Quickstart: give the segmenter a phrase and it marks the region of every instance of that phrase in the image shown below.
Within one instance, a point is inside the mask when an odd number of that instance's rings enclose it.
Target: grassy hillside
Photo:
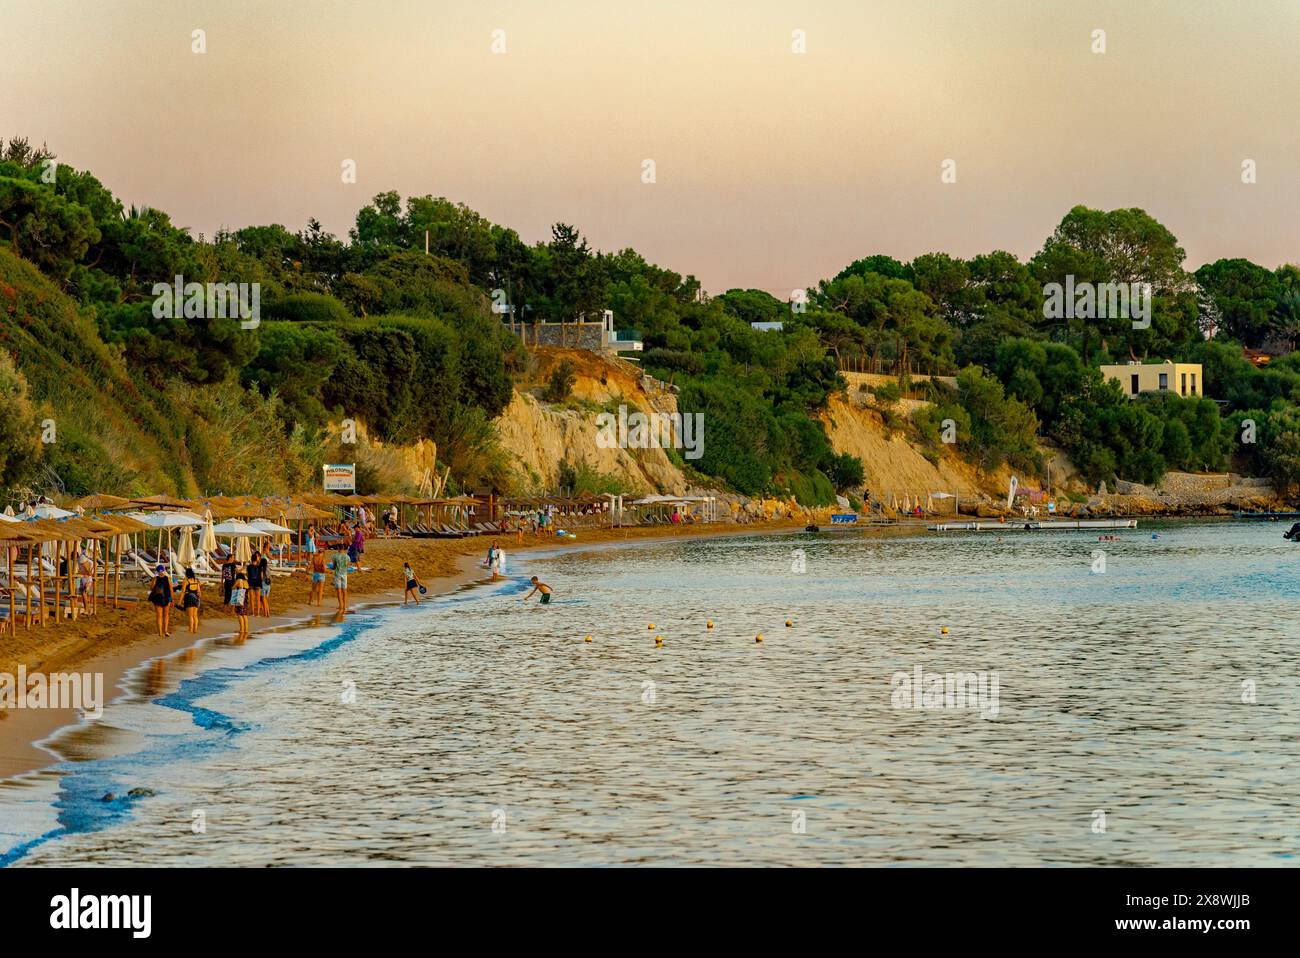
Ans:
[[[53,419],[55,442],[47,445],[37,480],[41,485],[76,493],[92,491],[140,493],[161,490],[181,494],[194,492],[194,480],[184,441],[185,424],[163,414],[159,397],[145,395],[128,372],[120,354],[103,342],[94,322],[33,265],[0,247],[0,347],[11,356],[26,382],[39,419]]]

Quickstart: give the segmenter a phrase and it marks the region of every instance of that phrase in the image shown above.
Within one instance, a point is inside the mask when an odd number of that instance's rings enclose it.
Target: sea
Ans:
[[[412,605],[370,603],[339,622],[330,612],[293,627],[203,643],[132,670],[100,718],[66,728],[46,744],[58,756],[51,768],[0,783],[0,865],[239,866],[580,866],[1291,865],[1300,849],[1300,643],[1300,545],[1283,540],[1277,522],[1149,521],[1127,530],[932,532],[923,528],[843,529],[641,541],[509,555],[506,577]],[[525,601],[533,574],[553,588],[554,602]]]

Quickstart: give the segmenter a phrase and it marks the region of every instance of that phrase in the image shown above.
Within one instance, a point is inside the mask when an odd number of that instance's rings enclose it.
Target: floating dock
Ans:
[[[981,521],[940,523],[927,526],[927,530],[940,532],[961,531],[1056,531],[1128,529],[1137,527],[1137,519],[1027,520],[1016,519],[1003,522],[985,520]]]

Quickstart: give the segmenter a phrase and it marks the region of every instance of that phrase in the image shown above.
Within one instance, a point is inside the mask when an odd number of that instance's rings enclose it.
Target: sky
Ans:
[[[906,260],[932,250],[966,257],[1000,248],[1031,257],[1071,206],[1144,208],[1180,238],[1189,268],[1223,257],[1243,256],[1270,267],[1300,260],[1300,127],[1291,113],[1300,83],[1300,4],[1292,0],[847,0],[365,0],[0,0],[0,134],[47,143],[63,163],[90,169],[127,204],[156,206],[196,233],[276,222],[298,231],[311,216],[342,237],[375,193],[447,196],[536,242],[558,221],[575,224],[598,250],[634,248],[653,263],[700,279],[708,292],[752,286],[786,297],[865,255],[884,253]],[[1254,161],[1256,183],[1242,183],[1242,164]],[[343,165],[354,161],[357,182],[344,182]],[[195,30],[202,30],[206,52],[194,53]],[[942,181],[947,160],[956,182]]]

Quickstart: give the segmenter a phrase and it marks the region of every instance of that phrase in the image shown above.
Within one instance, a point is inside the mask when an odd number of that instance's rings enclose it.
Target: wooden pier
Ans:
[[[963,531],[1064,531],[1128,529],[1137,527],[1137,519],[1027,520],[1016,519],[1003,522],[993,521],[948,522],[928,525],[927,530],[940,532]]]

